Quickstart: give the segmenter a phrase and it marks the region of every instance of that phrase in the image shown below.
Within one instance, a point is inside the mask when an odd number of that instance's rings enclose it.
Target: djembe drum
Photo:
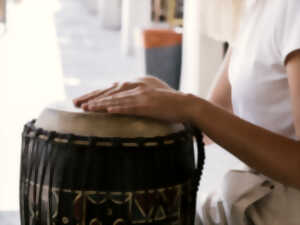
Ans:
[[[196,194],[204,159],[204,151],[200,132],[196,132],[198,139],[198,161],[196,166],[194,154],[193,134],[189,128],[180,124],[170,124],[148,119],[122,116],[115,116],[99,113],[87,113],[74,109],[66,109],[60,106],[46,108],[37,120],[26,123],[23,134],[21,164],[20,195],[21,225],[59,225],[63,224],[78,225],[123,225],[128,224],[194,225],[194,219]]]

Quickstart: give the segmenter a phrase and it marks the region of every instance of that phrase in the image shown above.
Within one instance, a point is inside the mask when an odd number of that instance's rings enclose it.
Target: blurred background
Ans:
[[[0,0],[0,99],[1,103],[0,124],[0,225],[19,225],[18,210],[19,167],[20,161],[21,133],[25,123],[37,117],[44,107],[55,101],[70,99],[92,90],[106,87],[116,81],[124,81],[148,74],[154,75],[168,82],[172,87],[187,92],[193,93],[205,98],[209,91],[222,60],[227,46],[202,35],[199,28],[199,1],[195,0],[13,0]],[[239,161],[214,144],[206,148],[207,156],[205,168],[199,191],[199,196],[203,196],[216,189],[220,184],[223,175],[229,168],[239,168]]]

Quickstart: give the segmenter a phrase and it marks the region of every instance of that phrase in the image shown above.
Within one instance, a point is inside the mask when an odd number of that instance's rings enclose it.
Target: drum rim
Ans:
[[[25,124],[23,132],[23,136],[28,137],[35,138],[39,138],[48,141],[52,141],[63,144],[63,143],[67,144],[84,145],[90,145],[112,147],[116,146],[131,147],[152,147],[164,145],[171,145],[180,142],[189,140],[193,137],[193,133],[189,126],[184,125],[184,129],[177,132],[174,132],[164,136],[144,137],[135,137],[131,138],[123,137],[105,137],[89,136],[77,135],[70,133],[62,133],[54,131],[48,131],[42,128],[35,127],[36,119],[35,119]]]

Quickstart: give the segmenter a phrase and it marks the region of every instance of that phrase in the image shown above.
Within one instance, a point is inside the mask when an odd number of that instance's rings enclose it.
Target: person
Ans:
[[[203,131],[209,138],[244,162],[246,166],[244,170],[232,170],[226,174],[220,191],[216,194],[208,196],[202,203],[199,212],[200,224],[217,225],[274,225],[278,224],[293,225],[300,225],[300,101],[300,0],[245,0],[244,9],[240,19],[239,30],[225,58],[213,91],[208,100],[187,93],[183,93],[172,89],[165,83],[151,76],[143,77],[131,82],[117,83],[104,90],[97,90],[75,99],[73,104],[87,111],[104,111],[111,114],[118,114],[144,116],[174,122],[187,122]]]

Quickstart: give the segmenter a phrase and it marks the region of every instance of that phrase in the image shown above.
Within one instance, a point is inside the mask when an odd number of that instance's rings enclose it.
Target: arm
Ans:
[[[107,97],[101,98],[96,101],[89,104],[87,110],[97,112],[105,109],[108,113],[129,115],[144,116],[172,122],[189,122],[200,129],[213,140],[253,168],[270,177],[283,183],[300,189],[300,142],[279,135],[260,127],[256,126],[205,100],[190,94],[185,94],[171,89],[153,88],[144,85],[135,89],[126,91]],[[286,63],[286,67],[289,81],[293,107],[293,113],[295,120],[295,128],[299,137],[300,131],[300,109],[299,105],[300,95],[300,52],[291,55]]]
[[[229,49],[217,75],[217,79],[208,98],[210,102],[220,107],[229,112],[233,111],[232,107],[231,96],[231,86],[229,82],[228,76],[229,72],[228,73],[229,68],[230,60],[232,52],[232,49]]]
[[[233,112],[231,99],[231,86],[228,79],[230,59],[231,59],[232,49],[230,48],[226,55],[226,56],[221,66],[217,75],[217,79],[210,93],[208,98],[209,102],[210,102],[222,108],[227,111],[232,113]],[[208,145],[213,143],[213,141],[205,135],[204,136],[204,142],[207,146]]]
[[[275,179],[281,182],[295,187],[300,188],[300,142],[276,134],[247,122],[217,107],[202,99],[193,96],[189,96],[192,107],[190,121],[205,132],[209,137],[250,166],[270,177]],[[299,138],[300,132],[300,57],[300,52],[289,57],[286,66],[292,99],[293,111],[293,115],[295,119],[295,127]],[[205,115],[205,117],[199,116],[200,115]],[[213,125],[210,121],[214,121]]]

